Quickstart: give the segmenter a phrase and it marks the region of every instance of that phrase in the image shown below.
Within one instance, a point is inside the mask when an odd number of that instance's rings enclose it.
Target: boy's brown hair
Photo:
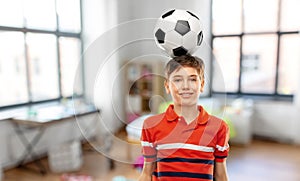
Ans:
[[[204,81],[204,74],[205,66],[203,60],[195,56],[187,55],[181,55],[183,56],[178,56],[173,58],[167,63],[165,67],[165,71],[166,79],[168,79],[172,72],[173,72],[179,68],[182,67],[191,67],[196,69],[199,75],[200,79]]]

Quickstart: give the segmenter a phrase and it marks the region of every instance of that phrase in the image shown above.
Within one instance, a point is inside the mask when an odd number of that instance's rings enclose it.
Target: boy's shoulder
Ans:
[[[223,127],[227,127],[227,125],[226,121],[214,115],[210,115],[208,121],[207,125],[221,128]]]
[[[210,115],[209,118],[209,120],[216,122],[224,122],[224,120],[220,118],[219,117],[214,115]]]
[[[145,125],[154,125],[154,124],[156,125],[161,122],[164,118],[165,117],[165,113],[159,113],[161,114],[152,115],[146,118],[144,122]]]
[[[162,113],[158,114],[152,115],[146,118],[145,121],[146,122],[160,121],[164,118],[165,114],[166,113]]]

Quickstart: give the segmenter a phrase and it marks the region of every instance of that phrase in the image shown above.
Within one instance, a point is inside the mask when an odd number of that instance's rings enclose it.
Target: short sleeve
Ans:
[[[217,162],[223,162],[228,155],[229,149],[229,142],[228,144],[229,138],[229,128],[227,124],[226,124],[223,120],[220,128],[217,134],[217,138],[215,150],[214,154],[216,163]]]
[[[147,124],[145,120],[143,127],[141,137],[142,153],[146,162],[155,162],[157,157],[157,151],[155,147],[154,148],[154,143],[152,139],[151,138],[151,134],[150,129],[146,126]]]

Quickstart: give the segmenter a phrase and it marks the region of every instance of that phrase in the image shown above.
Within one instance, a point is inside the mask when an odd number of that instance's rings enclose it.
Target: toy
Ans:
[[[155,41],[158,47],[165,51],[168,55],[172,57],[187,54],[193,54],[201,44],[203,39],[203,34],[202,27],[201,23],[199,19],[196,15],[189,11],[177,9],[174,9],[167,12],[161,16],[158,20],[156,25],[154,29],[154,33]]]

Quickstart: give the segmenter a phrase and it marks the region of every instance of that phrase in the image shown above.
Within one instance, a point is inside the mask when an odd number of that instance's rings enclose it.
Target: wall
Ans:
[[[296,91],[295,91],[293,104],[295,108],[294,108],[296,113],[293,114],[298,115],[294,117],[296,121],[295,126],[296,131],[295,138],[295,142],[300,145],[300,71],[298,71],[298,83],[296,87],[297,87]],[[300,70],[300,61],[298,61],[294,64],[297,68],[297,70]]]
[[[292,143],[300,143],[299,140],[300,135],[299,130],[300,115],[299,108],[295,107],[293,103],[289,102],[277,101],[255,101],[253,120],[252,119],[253,129],[253,134],[256,135],[274,139],[281,142]]]
[[[114,50],[117,44],[118,35],[116,30],[114,27],[117,23],[117,0],[103,1],[105,0],[90,0],[88,1],[83,1],[83,28],[84,54],[83,53],[84,61],[84,67],[85,77],[84,79],[86,96],[89,100],[97,105],[101,110],[101,115],[100,119],[105,122],[105,126],[104,130],[111,131],[115,131],[120,124],[118,124],[119,117],[122,117],[122,112],[117,115],[114,111],[115,107],[111,103],[113,99],[120,99],[120,95],[118,81],[112,81],[117,73],[119,65],[117,54],[111,54]]]

